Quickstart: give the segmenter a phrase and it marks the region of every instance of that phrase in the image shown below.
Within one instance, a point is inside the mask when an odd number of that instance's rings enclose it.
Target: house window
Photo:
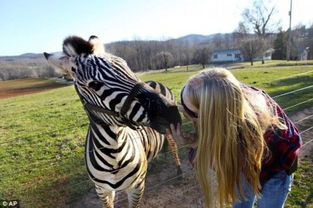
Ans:
[[[232,54],[227,54],[227,56],[232,56]]]
[[[214,54],[214,59],[217,59],[218,57],[218,55],[216,54]]]
[[[235,54],[235,58],[240,59],[240,57],[241,59],[240,54]]]

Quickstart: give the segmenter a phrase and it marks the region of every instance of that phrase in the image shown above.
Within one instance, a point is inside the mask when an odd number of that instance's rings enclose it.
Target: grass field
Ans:
[[[0,100],[1,109],[0,114],[0,156],[1,160],[0,167],[0,199],[19,199],[22,207],[61,207],[77,199],[84,194],[93,186],[89,181],[85,171],[84,156],[84,145],[88,122],[78,97],[75,93],[73,86],[62,88],[25,96],[4,99]],[[313,82],[313,66],[300,65],[294,66],[278,66],[281,62],[271,63],[264,66],[257,64],[252,68],[247,64],[240,64],[244,69],[231,70],[241,82],[262,88],[274,96],[305,87],[311,86]],[[288,204],[292,207],[312,207],[313,173],[313,158],[306,158],[303,162],[300,170],[297,174],[298,179],[291,194]],[[184,67],[169,69],[169,72],[151,73],[140,75],[141,80],[156,80],[168,85],[178,97],[180,90],[188,78],[199,70],[200,66],[192,66],[187,73]],[[313,91],[311,87],[289,95],[280,97],[276,99],[284,108],[288,108],[287,113],[292,114],[305,108],[313,106]],[[306,102],[300,105],[295,105],[301,102]],[[313,125],[309,122],[308,127]]]

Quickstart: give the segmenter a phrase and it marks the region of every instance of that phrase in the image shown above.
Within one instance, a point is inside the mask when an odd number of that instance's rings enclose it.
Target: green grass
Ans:
[[[301,164],[298,171],[296,172],[292,189],[288,199],[288,204],[293,208],[313,208],[313,159],[313,155],[309,156],[311,157],[305,159],[301,161]]]
[[[68,192],[66,184],[70,184],[74,176],[78,173],[86,178],[83,158],[84,154],[84,139],[87,128],[87,119],[84,113],[79,100],[74,91],[73,87],[67,87],[42,93],[25,96],[0,100],[0,104],[5,110],[0,112],[1,121],[0,122],[0,156],[2,159],[0,173],[1,182],[0,189],[0,198],[17,198],[21,200],[22,206],[31,207],[31,205],[27,204],[29,200],[40,200],[44,203],[49,203],[53,208],[53,203],[48,201],[44,196],[54,189],[63,189]],[[63,198],[62,192],[58,191],[60,193],[59,197]],[[50,199],[55,202],[55,198]]]
[[[84,144],[88,121],[78,97],[75,92],[73,86],[62,88],[25,96],[4,99],[0,100],[1,109],[0,114],[0,156],[1,160],[0,167],[0,199],[19,199],[22,207],[62,207],[66,204],[77,199],[93,186],[89,181],[85,171],[84,156]],[[313,67],[301,66],[284,67],[274,66],[257,67],[249,68],[247,65],[244,69],[232,70],[236,77],[243,82],[262,88],[272,95],[276,95],[313,84]],[[172,68],[167,72],[161,72],[145,74],[139,77],[143,80],[157,80],[171,88],[177,97],[181,88],[189,77],[197,72],[202,67],[194,65],[186,72],[186,67]],[[295,185],[288,203],[293,207],[303,207],[300,202],[312,196],[307,190],[313,190],[312,181],[312,160],[307,159],[297,175],[299,185]],[[313,90],[312,88],[276,99],[284,107],[291,106],[313,97]],[[290,109],[287,113],[293,113],[312,105],[313,101]],[[16,81],[14,85],[20,83]]]
[[[255,61],[253,66],[251,66],[250,62],[235,63],[235,65],[252,68],[262,67],[277,66],[294,66],[309,65],[313,65],[313,60],[298,61],[294,61],[278,60],[266,60],[264,64],[263,65],[261,61]]]

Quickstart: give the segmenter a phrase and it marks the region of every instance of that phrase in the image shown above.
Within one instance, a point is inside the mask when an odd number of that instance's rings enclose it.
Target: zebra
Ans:
[[[90,122],[85,145],[85,161],[89,178],[94,182],[97,194],[103,202],[104,207],[114,208],[115,191],[126,190],[128,197],[129,207],[139,207],[144,188],[148,162],[157,155],[161,148],[165,139],[165,133],[170,123],[181,123],[181,119],[172,93],[160,83],[151,81],[146,83],[140,81],[127,65],[123,59],[104,52],[103,47],[99,46],[99,39],[95,36],[91,36],[88,41],[76,36],[70,36],[63,41],[63,52],[53,54],[43,53],[48,62],[73,77],[75,89],[83,105]],[[180,163],[175,149],[176,159],[177,164],[180,170]],[[176,143],[172,140],[172,149],[176,147]]]

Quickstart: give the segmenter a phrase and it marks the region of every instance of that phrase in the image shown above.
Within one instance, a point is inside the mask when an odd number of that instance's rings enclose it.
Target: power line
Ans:
[[[309,131],[312,129],[313,129],[313,125],[312,127],[310,127],[305,130],[301,132],[300,131],[300,135]]]
[[[272,97],[273,99],[287,95],[291,94],[295,92],[298,92],[303,90],[308,89],[313,87],[313,85],[312,85],[305,87],[295,90],[280,94]]]
[[[271,81],[276,81],[290,78],[299,76],[311,73],[313,72],[313,70],[309,71],[301,73],[300,73],[293,75],[288,76],[275,79],[269,81],[273,82]]]
[[[290,60],[291,46],[291,28],[292,12],[292,0],[290,0],[290,9],[288,15],[289,13],[289,23],[288,38],[287,49],[286,58],[288,62]]]
[[[312,117],[313,117],[313,113],[312,115],[307,116],[295,122],[295,124],[297,124]]]
[[[313,98],[311,98],[307,100],[296,104],[285,108],[283,109],[286,111],[289,109],[293,108],[302,104],[308,103],[309,102],[313,100]]]
[[[303,144],[301,148],[303,148],[310,143],[313,142],[313,139],[312,139],[307,142]]]

